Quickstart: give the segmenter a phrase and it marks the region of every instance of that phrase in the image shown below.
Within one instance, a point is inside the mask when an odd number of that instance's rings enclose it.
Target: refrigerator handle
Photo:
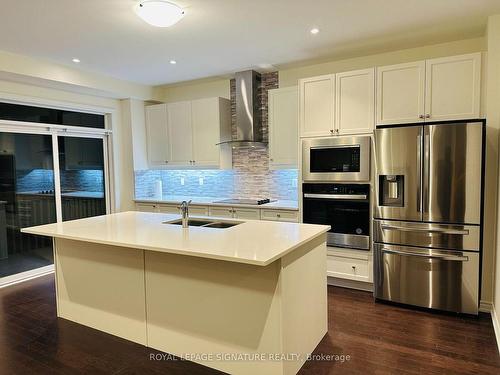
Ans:
[[[438,259],[452,261],[458,261],[465,262],[469,260],[468,256],[441,255],[423,254],[414,252],[393,250],[384,247],[380,250],[384,253],[406,256],[415,257],[419,257],[433,259]]]
[[[423,203],[422,211],[427,214],[429,207],[429,201],[430,167],[430,160],[431,156],[430,143],[430,132],[428,127],[424,127],[424,147],[423,164],[424,162],[423,168],[422,187],[423,191],[422,200],[423,200],[422,205]]]
[[[421,154],[422,144],[422,136],[420,133],[417,137],[416,157],[417,161],[417,212],[421,212],[422,207],[421,196],[422,177],[421,168],[422,152]]]

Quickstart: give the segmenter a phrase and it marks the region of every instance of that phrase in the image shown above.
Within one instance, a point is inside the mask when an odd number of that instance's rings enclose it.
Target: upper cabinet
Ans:
[[[322,76],[303,79],[299,80],[299,110],[300,116],[299,120],[300,126],[300,136],[305,137],[321,136],[333,134],[334,130],[335,110],[335,75],[331,74]]]
[[[412,63],[380,67],[377,70],[377,125],[382,125],[431,121],[474,119],[480,117],[481,53],[470,54],[434,59]]]
[[[355,134],[370,133],[374,127],[375,85],[374,68],[340,73],[336,74],[336,108],[335,127],[337,134]]]
[[[420,122],[424,121],[423,115],[424,111],[425,75],[425,62],[423,61],[387,66],[377,68],[377,99],[376,122],[379,125]]]
[[[425,110],[425,117],[432,121],[480,118],[480,92],[481,70],[481,53],[457,56],[428,60],[426,62],[426,87]]]
[[[231,147],[218,145],[218,142],[231,140],[230,101],[219,97],[148,106],[146,106],[146,121],[148,145],[148,157],[150,167],[177,168],[232,168]]]
[[[269,105],[269,161],[270,167],[275,169],[284,168],[298,168],[298,89],[295,85],[294,87],[279,88],[268,91]]]
[[[370,133],[374,127],[375,85],[374,68],[321,76],[299,80],[299,95],[300,113],[299,117],[301,137],[308,137],[351,134]]]
[[[167,116],[167,105],[165,104],[149,105],[145,107],[147,134],[147,149],[148,159],[150,167],[167,165],[170,157],[170,151],[168,139]]]

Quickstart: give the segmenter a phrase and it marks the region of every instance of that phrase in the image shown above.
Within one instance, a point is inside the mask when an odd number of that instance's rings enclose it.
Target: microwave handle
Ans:
[[[328,199],[335,200],[365,200],[368,198],[367,195],[345,194],[321,194],[305,193],[304,198]]]

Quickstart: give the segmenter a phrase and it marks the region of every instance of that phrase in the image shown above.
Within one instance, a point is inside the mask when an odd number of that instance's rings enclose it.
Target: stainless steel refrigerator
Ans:
[[[375,130],[376,160],[376,196],[374,207],[373,233],[374,243],[374,296],[378,299],[435,309],[474,314],[478,313],[480,277],[482,206],[484,122],[458,122],[450,123],[383,128]]]

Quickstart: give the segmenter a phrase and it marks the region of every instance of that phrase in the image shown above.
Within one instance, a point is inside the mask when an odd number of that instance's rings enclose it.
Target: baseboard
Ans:
[[[491,315],[493,326],[497,344],[497,349],[499,352],[500,354],[500,324],[499,317],[496,312],[495,307],[496,306],[492,305],[491,310]]]
[[[28,271],[9,276],[0,278],[0,288],[2,288],[17,284],[23,282],[55,272],[54,271],[54,264]]]
[[[479,311],[482,312],[491,313],[493,307],[492,302],[486,301],[482,301],[481,299],[479,307]]]
[[[336,286],[341,287],[359,290],[371,292],[373,292],[373,284],[371,283],[364,282],[352,280],[336,278],[334,277],[328,277],[327,282],[328,285]]]

